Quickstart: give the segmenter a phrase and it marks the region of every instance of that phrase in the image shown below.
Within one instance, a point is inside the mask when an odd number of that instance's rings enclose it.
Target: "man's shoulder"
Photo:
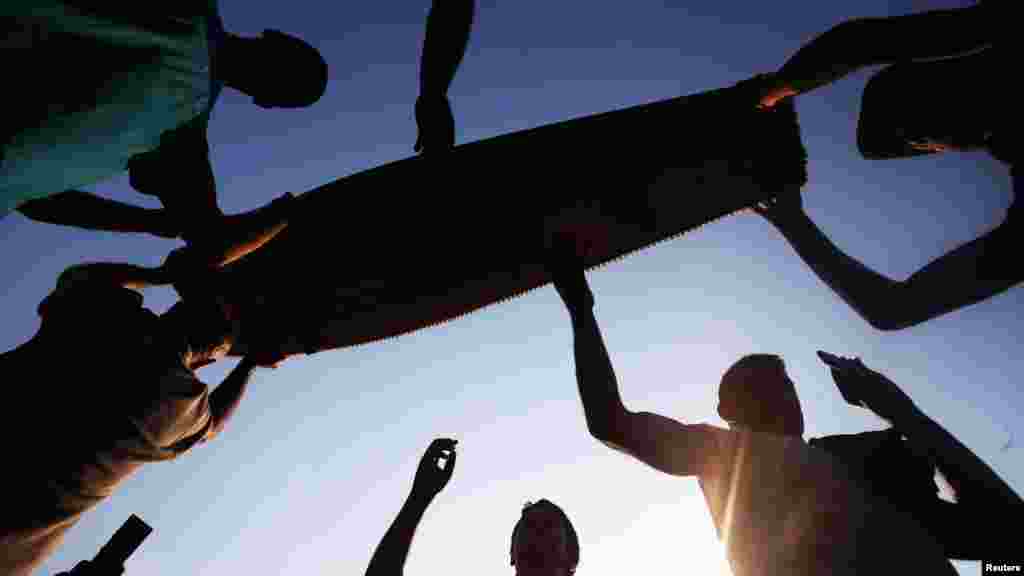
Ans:
[[[49,293],[39,305],[39,313],[44,319],[54,314],[72,311],[91,312],[104,312],[106,306],[114,306],[113,310],[129,310],[133,311],[144,310],[142,294],[132,289],[101,283],[93,283],[82,277],[67,276],[65,271],[54,290]]]
[[[863,461],[877,457],[894,447],[902,444],[902,436],[893,427],[882,430],[874,430],[848,434],[840,434],[828,435],[809,439],[808,446],[825,451],[845,461]]]
[[[38,304],[37,312],[41,319],[44,330],[59,326],[74,326],[77,332],[92,331],[98,335],[121,330],[127,323],[137,327],[154,322],[159,317],[143,306],[143,295],[136,290],[102,283],[91,282],[82,276],[62,275],[55,289]]]

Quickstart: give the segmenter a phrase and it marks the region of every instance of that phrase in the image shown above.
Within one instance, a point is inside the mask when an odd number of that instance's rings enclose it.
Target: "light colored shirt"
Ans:
[[[206,121],[224,85],[215,74],[217,52],[226,37],[215,0],[208,1],[208,14],[195,18],[153,15],[134,18],[88,13],[57,0],[5,0],[0,15],[12,17],[35,31],[33,42],[26,43],[24,38],[0,40],[0,50],[6,57],[41,58],[56,45],[62,53],[56,62],[77,67],[76,76],[96,85],[94,101],[84,106],[53,106],[27,127],[14,134],[3,146],[3,158],[0,162],[0,218],[26,201],[94,184],[123,172],[131,156],[157,148],[162,134],[202,115]],[[82,63],[72,58],[75,44],[86,50],[104,50],[117,57]],[[11,79],[31,91],[34,82],[32,76]],[[41,102],[59,101],[60,95],[51,92],[37,95]]]
[[[141,294],[125,289],[62,284],[44,301],[42,329],[33,340],[16,350],[0,356],[0,369],[11,383],[5,401],[17,411],[6,415],[0,429],[10,445],[5,452],[6,471],[0,483],[5,499],[0,516],[0,575],[27,575],[59,547],[65,534],[84,513],[112,494],[119,484],[146,463],[173,459],[210,437],[213,425],[208,389],[184,364],[187,346],[183,337],[168,332],[157,316],[141,306]],[[32,374],[32,382],[22,382],[17,374]]]

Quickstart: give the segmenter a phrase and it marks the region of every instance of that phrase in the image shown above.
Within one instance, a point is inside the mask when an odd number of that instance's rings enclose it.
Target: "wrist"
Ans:
[[[893,412],[889,420],[895,427],[903,429],[911,429],[918,428],[931,424],[931,419],[921,411],[911,402],[906,405]]]
[[[790,231],[797,230],[802,227],[813,226],[813,223],[804,211],[801,205],[788,208],[778,209],[765,217],[775,228],[784,233]]]
[[[407,504],[416,507],[425,508],[430,504],[437,493],[427,489],[418,488],[416,485],[414,485],[407,499]]]
[[[144,279],[147,284],[154,285],[168,285],[173,283],[173,279],[171,274],[165,265],[160,265],[155,267],[145,269]]]
[[[445,90],[430,88],[421,88],[420,93],[417,99],[417,103],[422,102],[430,103],[431,102],[447,102],[447,95]]]
[[[592,315],[593,301],[588,302],[566,302],[566,308],[574,325],[589,319],[588,318]]]

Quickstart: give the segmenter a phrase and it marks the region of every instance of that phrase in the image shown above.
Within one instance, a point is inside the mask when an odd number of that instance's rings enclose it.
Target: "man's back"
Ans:
[[[10,416],[3,421],[3,432],[11,448],[5,451],[7,473],[1,483],[6,500],[0,528],[0,574],[27,574],[59,545],[65,533],[83,513],[113,493],[117,485],[146,462],[172,459],[204,439],[211,425],[207,390],[183,364],[184,341],[162,332],[158,317],[141,306],[141,295],[124,288],[60,287],[41,304],[42,328],[27,344],[0,356],[0,370],[8,377]]]

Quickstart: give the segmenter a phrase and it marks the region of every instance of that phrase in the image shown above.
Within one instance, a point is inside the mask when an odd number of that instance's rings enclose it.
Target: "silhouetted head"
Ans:
[[[295,108],[308,106],[318,101],[325,91],[328,78],[328,70],[326,62],[318,50],[301,39],[268,28],[259,38],[246,38],[228,33],[222,52],[220,73],[226,84],[251,96],[257,105],[266,108]]]
[[[794,384],[786,372],[782,359],[776,355],[764,354],[752,354],[739,359],[723,374],[719,388],[718,414],[733,427],[740,427],[759,432],[802,437],[804,430],[804,419]]]
[[[511,563],[519,576],[568,576],[574,574],[579,560],[579,544],[576,532],[563,510],[553,503],[545,499],[526,504],[513,530],[510,549]]]
[[[186,366],[192,370],[222,358],[229,352],[234,342],[234,325],[225,308],[218,300],[210,298],[177,302],[161,316],[161,322],[168,322],[167,333],[178,335],[184,339],[187,345],[184,361]]]

